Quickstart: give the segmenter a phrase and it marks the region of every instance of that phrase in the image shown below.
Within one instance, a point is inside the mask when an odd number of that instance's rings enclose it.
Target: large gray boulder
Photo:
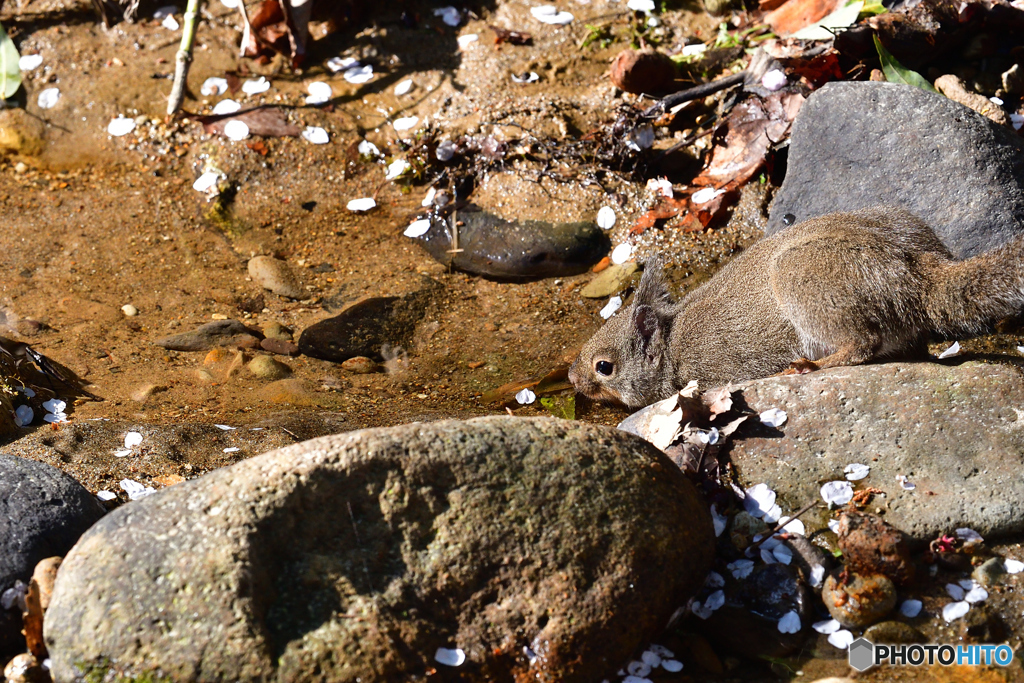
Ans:
[[[948,248],[957,256],[970,256],[990,250],[1024,231],[1024,142],[1014,132],[945,97],[910,86],[875,82],[831,82],[812,94],[804,104],[793,125],[786,177],[770,212],[766,235],[785,228],[784,217],[790,213],[798,222],[829,213],[889,204],[907,208],[931,225]]]
[[[430,668],[478,680],[592,681],[613,673],[700,586],[712,558],[714,539],[709,513],[695,488],[664,455],[639,438],[613,429],[545,418],[491,417],[360,431],[316,439],[259,456],[129,504],[110,514],[79,542],[61,567],[44,627],[56,681],[65,682],[116,671],[125,676],[158,675],[174,681],[395,681],[425,675]],[[467,661],[455,670],[433,660],[438,648],[462,649]]]
[[[10,588],[19,580],[27,584],[37,563],[48,557],[65,555],[84,532],[105,514],[105,510],[98,500],[76,480],[51,466],[34,460],[0,454],[0,593]],[[13,655],[24,650],[20,614],[13,615],[5,611],[0,620],[0,655]]]
[[[1018,367],[967,362],[955,367],[936,363],[897,363],[836,368],[798,376],[773,377],[744,384],[741,399],[756,412],[778,407],[786,411],[789,419],[778,428],[744,426],[732,437],[729,455],[745,488],[763,482],[777,492],[784,513],[790,513],[820,498],[820,487],[827,481],[844,480],[844,468],[853,462],[871,466],[869,477],[854,483],[856,488],[879,488],[868,511],[880,511],[886,521],[921,541],[959,527],[970,527],[987,537],[1024,533],[1024,425],[1024,378]],[[809,529],[825,526],[823,517],[804,516]],[[896,477],[905,476],[916,488],[908,491]]]

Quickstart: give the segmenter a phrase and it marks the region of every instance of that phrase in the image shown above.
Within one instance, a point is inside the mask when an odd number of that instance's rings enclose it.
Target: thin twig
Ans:
[[[358,530],[352,507],[350,501],[346,501],[346,503],[352,526],[356,539],[357,545],[361,545],[361,541]]]
[[[792,517],[788,517],[785,524],[798,519],[804,514],[815,507],[819,506],[819,502],[815,501],[798,510]],[[777,522],[774,526],[764,532],[766,535],[758,541],[752,544],[749,548],[756,549],[769,538],[775,535],[778,524]]]
[[[644,117],[654,117],[660,115],[678,105],[692,100],[699,99],[744,82],[747,76],[746,70],[722,78],[674,93],[660,100],[644,111]]]
[[[189,0],[184,16],[184,23],[181,43],[176,56],[176,69],[171,93],[168,99],[167,114],[172,116],[179,111],[183,101],[186,88],[188,72],[191,61],[197,26],[197,19],[199,12],[200,0]]]

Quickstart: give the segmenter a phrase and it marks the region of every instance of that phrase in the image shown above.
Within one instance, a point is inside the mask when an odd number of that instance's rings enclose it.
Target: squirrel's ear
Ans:
[[[661,323],[658,314],[652,306],[644,304],[634,306],[632,313],[632,320],[633,326],[643,343],[643,348],[646,350],[652,342],[660,338],[660,331]]]
[[[654,257],[647,262],[639,285],[634,296],[635,306],[639,307],[644,305],[657,307],[669,300],[669,294],[663,271],[661,258]]]

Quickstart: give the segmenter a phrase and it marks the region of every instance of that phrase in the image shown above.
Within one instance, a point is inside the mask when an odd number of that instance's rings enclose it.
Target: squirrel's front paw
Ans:
[[[789,369],[785,370],[783,374],[805,374],[819,370],[820,368],[815,362],[805,358],[801,358],[792,362]]]

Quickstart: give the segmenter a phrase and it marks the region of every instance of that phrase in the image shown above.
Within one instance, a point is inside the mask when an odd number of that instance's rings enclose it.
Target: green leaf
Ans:
[[[910,85],[931,92],[937,92],[927,80],[917,72],[910,70],[901,65],[881,43],[877,35],[873,35],[873,40],[880,59],[882,70],[888,82]]]
[[[575,420],[575,395],[559,397],[544,397],[540,399],[542,406],[550,412],[555,417],[570,420]]]
[[[874,16],[883,14],[888,12],[887,8],[878,0],[865,0],[860,10],[859,18],[863,19],[869,16]]]
[[[19,53],[15,45],[0,24],[0,97],[6,100],[12,97],[21,85],[21,74],[19,66]]]

